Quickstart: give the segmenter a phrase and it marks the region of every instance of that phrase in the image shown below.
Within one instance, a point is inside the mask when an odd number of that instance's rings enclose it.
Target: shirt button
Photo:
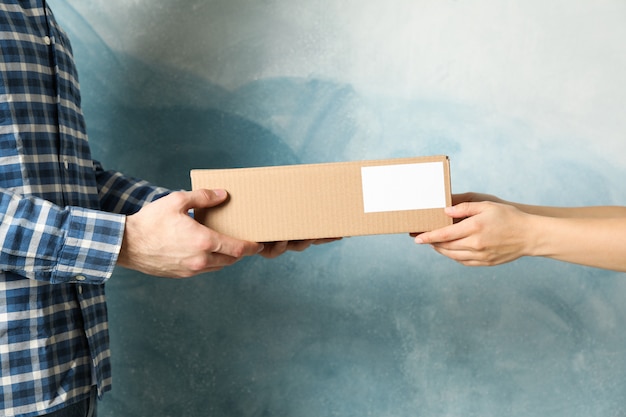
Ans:
[[[44,43],[49,46],[50,46],[52,42],[51,43],[51,38],[49,36],[45,36],[44,39]]]
[[[79,275],[74,278],[78,281],[85,281],[86,279],[86,277],[82,275]]]

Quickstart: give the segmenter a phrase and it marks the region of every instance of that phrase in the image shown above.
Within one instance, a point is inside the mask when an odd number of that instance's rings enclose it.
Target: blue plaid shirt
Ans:
[[[0,5],[0,377],[0,414],[7,416],[45,414],[87,397],[93,385],[97,385],[100,396],[111,387],[110,357],[104,283],[111,275],[120,249],[126,216],[167,191],[104,169],[91,158],[81,106],[78,80],[70,44],[43,0],[1,0]]]

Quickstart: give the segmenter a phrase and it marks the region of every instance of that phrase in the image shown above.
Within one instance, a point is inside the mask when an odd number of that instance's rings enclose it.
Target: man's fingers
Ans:
[[[289,242],[287,241],[281,241],[277,242],[271,242],[265,243],[265,247],[260,253],[264,258],[272,259],[277,257],[284,253],[287,249]]]
[[[264,245],[259,243],[241,240],[214,232],[215,234],[213,238],[219,243],[217,245],[213,245],[211,252],[216,254],[220,254],[239,259],[243,257],[256,255],[264,250]]]

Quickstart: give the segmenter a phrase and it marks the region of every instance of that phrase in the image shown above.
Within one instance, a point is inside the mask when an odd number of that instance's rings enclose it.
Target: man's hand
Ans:
[[[287,251],[303,251],[313,245],[318,245],[333,242],[342,239],[340,238],[329,238],[325,239],[305,240],[282,241],[278,242],[264,243],[264,249],[260,253],[260,255],[266,258],[275,258],[281,255]]]
[[[196,208],[207,208],[221,204],[227,197],[225,190],[198,190],[185,192],[175,192],[143,207],[140,211],[127,217],[126,226],[121,251],[118,258],[118,265],[151,275],[176,278],[184,278],[207,272],[215,271],[232,264],[247,256],[255,255],[265,249],[262,244],[244,241],[221,234],[201,224],[188,215],[188,210]]]

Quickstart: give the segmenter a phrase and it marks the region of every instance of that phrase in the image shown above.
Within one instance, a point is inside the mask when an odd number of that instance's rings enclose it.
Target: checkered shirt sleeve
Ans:
[[[34,416],[51,412],[88,396],[93,385],[97,386],[100,396],[111,388],[110,350],[104,283],[111,275],[120,249],[126,215],[138,211],[142,206],[164,194],[168,191],[105,169],[91,158],[80,100],[80,91],[70,43],[43,0],[3,0],[0,4],[0,416]]]

